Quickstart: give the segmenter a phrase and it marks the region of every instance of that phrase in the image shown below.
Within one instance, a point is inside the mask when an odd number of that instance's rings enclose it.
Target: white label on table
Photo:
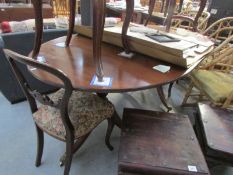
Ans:
[[[65,42],[62,42],[54,44],[58,47],[65,48],[66,47]]]
[[[37,61],[41,63],[45,63],[46,61],[45,57],[41,55],[38,55],[37,57]]]
[[[111,87],[112,85],[112,78],[110,77],[103,77],[103,81],[100,82],[100,80],[99,82],[97,76],[94,76],[92,79],[91,83],[90,84],[90,85],[95,86]]]
[[[192,165],[188,165],[188,170],[191,172],[197,172],[197,167]]]
[[[153,69],[163,73],[165,73],[169,71],[171,67],[170,66],[160,65],[156,65],[158,66],[154,66]]]
[[[125,51],[118,54],[118,56],[121,56],[127,58],[132,58],[134,55],[134,53],[130,52],[131,53],[126,53]]]

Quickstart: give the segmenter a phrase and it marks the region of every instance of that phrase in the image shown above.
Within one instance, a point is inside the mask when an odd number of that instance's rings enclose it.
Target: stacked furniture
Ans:
[[[232,67],[233,62],[232,58],[233,50],[231,42],[233,41],[233,37],[232,33],[233,33],[232,25],[233,17],[229,17],[217,21],[213,24],[207,28],[204,34],[212,38],[215,43],[216,47],[208,56],[199,67],[199,68],[190,75],[191,82],[186,92],[185,96],[183,100],[182,105],[188,105],[187,101],[190,96],[198,96],[201,101],[204,96],[214,104],[226,108],[232,106],[233,92],[232,84],[233,82],[233,78],[232,74],[233,66]],[[191,91],[195,88],[198,89],[198,92]]]

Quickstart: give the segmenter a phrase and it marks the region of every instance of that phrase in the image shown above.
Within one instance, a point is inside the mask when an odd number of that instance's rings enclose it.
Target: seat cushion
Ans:
[[[212,100],[218,103],[224,102],[231,92],[233,92],[233,85],[232,87],[233,81],[233,76],[229,74],[224,73],[215,71],[201,70],[197,70],[192,73],[192,77],[198,81],[201,87],[209,96]]]
[[[105,119],[112,117],[114,113],[114,107],[111,102],[106,99],[98,97],[98,96],[91,93],[82,92],[78,91],[73,91],[72,95],[69,102],[68,111],[70,119],[74,127],[75,131],[75,138],[78,138],[86,134],[96,127],[99,123]],[[59,109],[45,105],[41,105],[38,109],[33,115],[34,120],[40,128],[41,128],[46,132],[51,135],[62,140],[65,140],[65,134],[66,136],[65,128],[62,122]],[[55,103],[62,99],[64,93],[64,89],[60,89],[60,90],[53,94],[50,97]]]

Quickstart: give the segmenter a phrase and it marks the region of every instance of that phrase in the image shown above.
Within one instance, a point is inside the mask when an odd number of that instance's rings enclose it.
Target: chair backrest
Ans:
[[[217,39],[218,40],[224,41],[225,40],[231,36],[233,35],[233,17],[226,17],[228,18],[224,18],[217,21],[208,27],[202,34],[206,35],[214,39],[216,43]]]
[[[38,109],[36,104],[36,100],[42,104],[46,105],[60,109],[61,117],[67,133],[67,132],[71,133],[74,129],[69,118],[68,111],[68,106],[69,100],[73,90],[73,87],[70,80],[62,71],[55,69],[48,65],[43,63],[41,63],[31,58],[29,58],[7,49],[4,49],[4,52],[16,77],[29,103],[32,113],[36,112]],[[17,64],[21,63],[27,66],[38,69],[42,70],[58,78],[63,84],[63,86],[65,90],[65,92],[61,100],[62,101],[57,102],[57,104],[50,99],[47,95],[43,95],[41,94],[36,90],[32,90],[29,85],[23,74]]]
[[[193,18],[190,11],[186,11],[183,13],[188,14],[190,15],[186,16],[188,15],[183,15],[182,13],[177,15],[174,15],[173,18],[175,20],[182,21],[177,23],[179,24],[181,24],[183,20],[188,22],[188,27],[189,31],[191,29],[196,32],[199,30],[198,27],[200,18],[202,17],[205,6],[206,6],[207,0],[200,0],[200,6],[198,11],[196,12],[194,17]]]
[[[194,27],[193,24],[194,19],[197,13],[196,11],[192,11],[186,12],[188,11],[184,11],[180,13],[179,12],[180,19],[173,19],[173,24],[172,22],[173,27],[180,28],[182,28],[193,31],[194,30],[193,27]],[[204,11],[198,20],[198,22],[197,31],[201,33],[206,29],[208,22],[208,21],[210,17],[211,16],[209,12]]]

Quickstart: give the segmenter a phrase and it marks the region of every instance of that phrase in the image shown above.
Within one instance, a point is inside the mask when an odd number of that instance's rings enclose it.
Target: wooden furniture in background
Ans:
[[[208,175],[209,171],[197,139],[191,125],[188,116],[183,116],[179,114],[164,113],[160,112],[135,109],[124,109],[123,118],[123,124],[120,142],[118,165],[118,174],[121,175],[183,175]]]
[[[229,39],[233,34],[233,17],[226,17],[228,18],[224,18],[217,21],[208,27],[205,31],[201,32],[203,35],[207,36],[215,43],[215,47],[209,55],[207,55],[202,64],[203,65],[207,64],[206,63],[206,62],[210,62],[223,54],[225,52],[221,50],[223,50],[227,47],[229,47],[229,43],[231,42],[231,39]],[[173,84],[174,83],[170,84],[168,91],[168,97],[170,97]],[[185,97],[188,98],[188,97],[189,96]],[[185,101],[183,102],[186,103]],[[189,93],[191,93],[190,91]],[[184,99],[186,100],[188,99]]]
[[[179,19],[183,21],[187,21],[191,23],[192,23],[193,27],[193,31],[196,31],[194,32],[198,31],[198,21],[200,17],[201,17],[206,5],[207,1],[208,0],[200,0],[200,5],[199,9],[194,18],[181,15],[175,15],[172,17],[174,21],[174,19]]]
[[[197,133],[197,136],[202,147],[203,152],[206,158],[209,168],[213,168],[213,167],[221,165],[226,166],[233,166],[233,111],[219,108],[211,106],[206,104],[200,103],[198,106],[198,114],[196,120],[195,129]]]
[[[215,41],[216,45],[218,45],[225,41],[225,40],[233,35],[233,17],[227,17],[219,20],[210,25],[206,30],[202,32],[202,34],[207,36],[213,39],[214,43]]]
[[[53,13],[54,17],[69,17],[70,11],[70,9],[69,0],[52,0],[51,2],[53,9]],[[76,0],[76,13],[79,13],[80,9],[79,11],[80,5],[80,0]]]
[[[227,108],[233,105],[233,86],[232,88],[233,80],[232,72],[233,70],[233,48],[229,47],[219,51],[222,54],[220,54],[215,51],[215,54],[219,54],[217,58],[207,63],[191,73],[190,78],[191,78],[191,82],[186,92],[185,96],[183,100],[182,105],[190,105],[186,102],[190,96],[198,96],[200,101],[203,99],[203,96],[206,97],[215,105]],[[232,42],[233,40],[233,36],[229,38],[228,42]],[[193,94],[192,90],[195,88],[194,87],[200,92],[194,92]]]
[[[11,4],[10,6],[7,4],[0,4],[0,22],[5,21],[20,21],[24,20],[31,19],[35,18],[34,9],[33,11],[33,6],[30,4]],[[43,14],[43,18],[53,18],[53,11],[51,6],[46,4],[44,4],[42,8]]]
[[[69,78],[61,71],[46,64],[40,63],[30,58],[18,54],[9,50],[4,49],[4,51],[19,83],[28,100],[35,124],[38,138],[37,156],[35,165],[40,167],[42,157],[44,142],[44,132],[51,136],[66,143],[66,150],[65,155],[61,161],[64,161],[65,166],[64,175],[68,175],[69,173],[73,155],[82,145],[88,137],[94,128],[104,120],[108,120],[108,127],[105,140],[106,144],[111,151],[113,149],[109,141],[111,133],[115,123],[116,113],[113,104],[105,98],[98,97],[98,96],[91,93],[84,93],[79,91],[75,91]],[[63,88],[54,93],[50,97],[40,94],[36,89],[32,89],[21,72],[16,63],[18,62],[34,68],[42,70],[57,78],[60,81]],[[37,106],[37,101],[42,105]]]
[[[203,34],[208,35],[214,41],[216,46],[214,50],[210,53],[199,67],[199,68],[195,73],[190,76],[192,80],[186,92],[186,94],[183,100],[182,105],[188,105],[187,101],[190,96],[199,96],[199,100],[202,100],[203,95],[208,97],[211,102],[217,105],[224,107],[228,107],[232,105],[233,95],[233,91],[231,83],[231,70],[233,70],[233,59],[232,55],[233,53],[233,49],[231,43],[233,40],[233,17],[228,17],[217,21],[209,27],[206,30]],[[195,86],[201,93],[192,93],[192,90]],[[221,83],[227,83],[223,86],[228,89],[224,90]],[[209,74],[209,78],[205,77],[206,72]],[[214,80],[215,78],[220,78],[220,81]],[[226,79],[228,81],[222,81]]]
[[[201,16],[200,16],[198,20],[197,31],[200,33],[205,31],[207,27],[208,23],[208,21],[210,17],[211,16],[209,12],[207,12],[203,11]],[[173,22],[173,27],[180,28],[182,28],[193,31],[194,29],[193,22],[191,22],[181,18],[182,19],[174,19]],[[189,11],[191,12],[186,13],[185,11],[184,13],[182,12],[178,15],[181,16],[182,16],[194,18],[196,16],[197,12]]]

